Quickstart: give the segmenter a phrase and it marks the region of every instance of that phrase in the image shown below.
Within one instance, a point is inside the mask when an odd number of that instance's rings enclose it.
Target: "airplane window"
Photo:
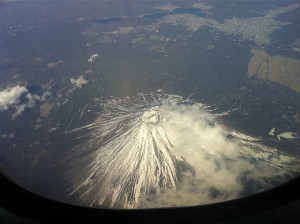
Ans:
[[[175,207],[210,204],[245,197],[277,187],[300,175],[300,28],[300,1],[129,1],[53,1],[1,0],[0,5],[0,144],[1,172],[22,187],[45,197],[71,204],[101,208],[129,209]]]

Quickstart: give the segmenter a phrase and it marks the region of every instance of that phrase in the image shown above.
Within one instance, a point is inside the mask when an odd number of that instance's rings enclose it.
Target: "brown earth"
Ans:
[[[256,75],[260,78],[265,79],[283,84],[288,86],[299,93],[300,93],[300,60],[295,59],[283,56],[271,56],[267,55],[263,50],[252,49],[251,52],[253,55],[248,65],[248,75],[251,76]]]

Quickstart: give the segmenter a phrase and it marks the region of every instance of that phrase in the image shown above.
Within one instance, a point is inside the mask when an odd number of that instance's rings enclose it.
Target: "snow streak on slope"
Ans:
[[[81,203],[85,205],[121,208],[152,207],[158,207],[176,205],[187,205],[207,203],[239,197],[245,190],[245,183],[254,180],[259,182],[255,187],[254,191],[260,190],[270,187],[271,178],[282,179],[286,174],[291,175],[299,170],[299,161],[287,156],[283,157],[276,149],[271,149],[259,143],[259,139],[255,139],[237,132],[231,132],[216,121],[215,117],[207,112],[202,104],[185,101],[181,96],[141,94],[137,97],[107,100],[102,106],[102,110],[98,119],[89,125],[70,131],[72,133],[88,133],[88,140],[77,146],[69,156],[69,172],[66,176],[71,179],[72,187],[69,192],[70,197],[78,196]],[[273,169],[279,169],[275,177]]]

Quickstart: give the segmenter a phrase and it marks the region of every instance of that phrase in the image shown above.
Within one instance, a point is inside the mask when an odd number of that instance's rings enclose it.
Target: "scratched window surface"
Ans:
[[[132,209],[200,205],[240,198],[273,188],[300,175],[300,31],[298,27],[300,20],[300,5],[298,1],[120,1],[11,1],[5,0],[0,3],[0,158],[1,172],[28,190],[56,200],[85,206]]]

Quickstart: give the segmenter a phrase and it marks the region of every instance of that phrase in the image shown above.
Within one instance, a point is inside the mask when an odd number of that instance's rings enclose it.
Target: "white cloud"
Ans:
[[[299,168],[299,160],[296,164],[295,168],[292,168],[293,158],[279,156],[277,151],[259,143],[259,140],[236,132],[232,133],[233,138],[228,138],[229,133],[222,125],[215,121],[214,117],[201,109],[198,104],[189,107],[185,106],[166,107],[163,113],[168,114],[168,120],[176,122],[167,122],[163,124],[166,132],[174,147],[174,152],[184,158],[187,163],[193,167],[194,173],[184,171],[181,175],[181,182],[176,189],[170,189],[159,193],[153,197],[141,199],[139,207],[153,207],[186,206],[204,204],[233,199],[238,197],[248,195],[242,192],[246,190],[252,193],[267,189],[273,186],[269,183],[271,179],[282,178],[291,171],[297,171]],[[258,184],[251,186],[245,186],[245,181],[252,180]],[[271,166],[274,162],[278,167]]]
[[[48,90],[41,95],[40,96],[35,94],[27,93],[25,97],[27,101],[23,104],[20,104],[15,106],[16,110],[12,117],[14,118],[22,114],[26,109],[33,108],[35,106],[36,102],[42,102],[46,101],[47,98],[51,96],[51,94]]]
[[[174,152],[184,158],[187,163],[193,167],[194,173],[184,171],[181,175],[181,182],[176,189],[170,189],[149,197],[141,197],[138,207],[155,207],[186,206],[213,203],[220,201],[228,200],[255,193],[273,187],[272,181],[283,183],[297,173],[299,174],[300,163],[299,159],[281,153],[277,150],[261,144],[259,139],[254,138],[241,133],[228,131],[225,127],[215,120],[213,116],[204,111],[200,106],[196,104],[188,107],[184,105],[180,106],[172,106],[165,107],[163,113],[168,114],[168,120],[173,122],[166,122],[163,126],[168,136],[174,147]],[[248,181],[252,185],[247,185]]]
[[[14,87],[9,87],[6,89],[2,91],[0,91],[0,110],[4,111],[15,105],[17,105],[20,101],[20,99],[21,95],[28,92],[27,88],[23,86],[16,86]]]
[[[6,139],[11,139],[15,137],[15,133],[13,132],[9,133],[5,133],[1,135],[0,136],[1,138]]]
[[[52,94],[48,91],[45,92],[41,95],[31,94],[26,87],[17,85],[13,87],[9,87],[2,91],[0,91],[0,111],[4,111],[9,109],[10,108],[16,108],[16,112],[11,116],[14,118],[22,114],[26,109],[34,107],[37,101],[43,102]],[[20,103],[20,99],[22,95],[24,95],[25,93],[24,100],[25,102]]]
[[[71,78],[70,81],[74,86],[78,88],[82,88],[84,85],[88,84],[89,81],[85,79],[83,75],[80,75],[77,79],[75,78]]]
[[[97,57],[98,59],[99,55],[100,54],[94,53],[96,54],[92,54],[88,60],[89,63],[91,63],[95,61]]]
[[[50,132],[57,131],[60,127],[61,123],[60,125],[60,122],[58,122],[54,125],[55,126],[51,128],[47,131]]]

